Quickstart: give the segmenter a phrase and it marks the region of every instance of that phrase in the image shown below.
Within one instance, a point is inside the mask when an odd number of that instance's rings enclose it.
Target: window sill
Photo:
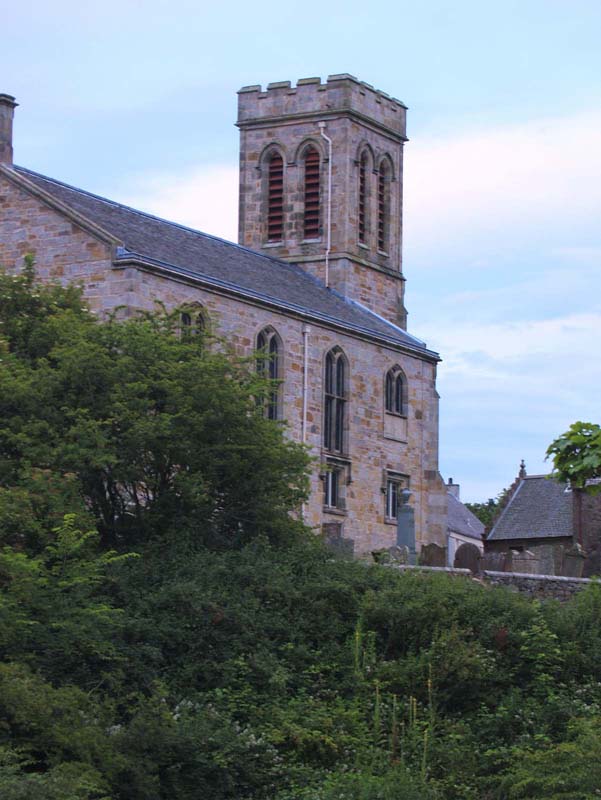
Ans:
[[[322,448],[321,453],[324,459],[334,462],[338,462],[345,465],[351,463],[351,459],[349,455],[336,451],[332,451]]]
[[[357,244],[359,248],[361,248],[368,251],[371,249],[370,246],[360,241]]]
[[[377,255],[380,256],[384,257],[389,258],[389,253],[378,249],[377,251]]]
[[[269,241],[263,244],[263,248],[271,248],[280,247],[284,245],[284,241],[283,240],[279,240],[277,241]]]
[[[407,438],[402,438],[389,433],[384,433],[382,437],[386,440],[404,444],[407,444],[408,440]]]
[[[391,518],[387,516],[385,516],[384,521],[385,524],[390,525],[394,525],[396,528],[398,520],[395,518]]]
[[[343,517],[347,516],[347,510],[339,508],[327,506],[322,506],[323,513],[332,515],[337,516]]]
[[[321,243],[322,241],[322,237],[317,237],[319,238],[304,239],[301,241],[301,245],[308,244]]]
[[[408,418],[407,414],[400,413],[394,411],[386,410],[385,413],[389,416],[403,419],[407,419]]]

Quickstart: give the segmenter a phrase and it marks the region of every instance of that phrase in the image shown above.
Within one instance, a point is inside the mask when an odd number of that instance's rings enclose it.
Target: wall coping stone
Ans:
[[[600,582],[598,579],[583,578],[575,577],[550,575],[531,573],[506,572],[486,570],[482,573],[484,577],[489,577],[495,579],[502,579],[504,578],[509,580],[515,578],[549,582],[587,584]]]
[[[472,577],[473,573],[468,568],[443,567],[439,567],[420,565],[396,564],[384,564],[383,566],[390,566],[402,571],[407,571],[411,570],[424,572],[428,573],[432,572],[439,573],[443,573],[461,576]]]

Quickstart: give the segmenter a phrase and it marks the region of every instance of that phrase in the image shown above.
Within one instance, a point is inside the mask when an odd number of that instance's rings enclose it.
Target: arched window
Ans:
[[[385,408],[387,412],[402,415],[406,415],[406,410],[407,388],[405,377],[399,367],[394,367],[386,373],[385,392]]]
[[[378,250],[382,252],[387,252],[389,243],[390,213],[390,192],[391,170],[390,166],[386,160],[383,160],[380,165],[378,173],[378,217],[377,242]]]
[[[358,211],[358,238],[360,243],[365,244],[367,241],[367,193],[368,158],[366,150],[362,152],[359,163]]]
[[[320,234],[320,160],[318,151],[314,147],[310,147],[305,151],[304,160],[304,239],[311,239],[318,238]]]
[[[206,320],[204,312],[193,309],[189,311],[182,312],[180,316],[180,328],[181,336],[184,337],[193,336],[203,334],[206,332]]]
[[[282,156],[275,151],[271,156],[268,163],[267,211],[267,238],[269,242],[281,241],[283,237],[283,188],[284,166]]]
[[[272,382],[267,394],[261,401],[266,417],[273,420],[279,419],[280,415],[281,379],[281,355],[279,338],[274,328],[266,327],[258,334],[256,348],[259,354],[257,358],[257,372],[264,377]]]
[[[347,390],[348,382],[346,358],[340,348],[335,348],[327,353],[325,363],[324,429],[324,448],[330,452],[343,453],[345,449],[345,437]]]

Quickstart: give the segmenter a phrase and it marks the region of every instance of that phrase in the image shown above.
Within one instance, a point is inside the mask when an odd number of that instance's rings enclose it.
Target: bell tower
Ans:
[[[406,107],[399,101],[348,74],[330,75],[324,84],[320,78],[303,78],[293,87],[289,81],[270,83],[264,92],[260,86],[246,86],[239,91],[237,126],[241,135],[240,160],[239,239],[244,246],[299,265],[334,290],[374,311],[400,327],[406,328],[402,266],[402,211],[403,145],[406,140]]]

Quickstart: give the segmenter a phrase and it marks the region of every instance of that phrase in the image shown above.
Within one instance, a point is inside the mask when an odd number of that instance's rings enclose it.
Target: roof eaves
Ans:
[[[36,197],[49,206],[64,215],[77,225],[111,246],[117,246],[121,244],[120,239],[85,216],[76,211],[70,206],[57,199],[50,193],[42,189],[24,176],[20,167],[18,171],[5,165],[0,164],[0,173],[17,185]]]
[[[210,276],[190,270],[140,254],[127,251],[120,248],[114,261],[115,267],[125,266],[129,264],[174,275],[193,283],[199,283],[228,294],[246,299],[262,305],[291,313],[300,318],[326,324],[348,333],[357,335],[364,339],[377,342],[432,362],[440,361],[438,354],[423,348],[414,347],[392,337],[387,337],[365,327],[346,322],[331,315],[323,314],[296,304],[284,302],[280,300]]]
[[[357,301],[350,298],[345,298],[340,295],[345,301],[359,308],[364,312],[376,318],[380,321],[386,324],[392,328],[398,330],[400,334],[409,338],[415,341],[416,345],[427,350],[425,341],[419,339],[375,312]]]

